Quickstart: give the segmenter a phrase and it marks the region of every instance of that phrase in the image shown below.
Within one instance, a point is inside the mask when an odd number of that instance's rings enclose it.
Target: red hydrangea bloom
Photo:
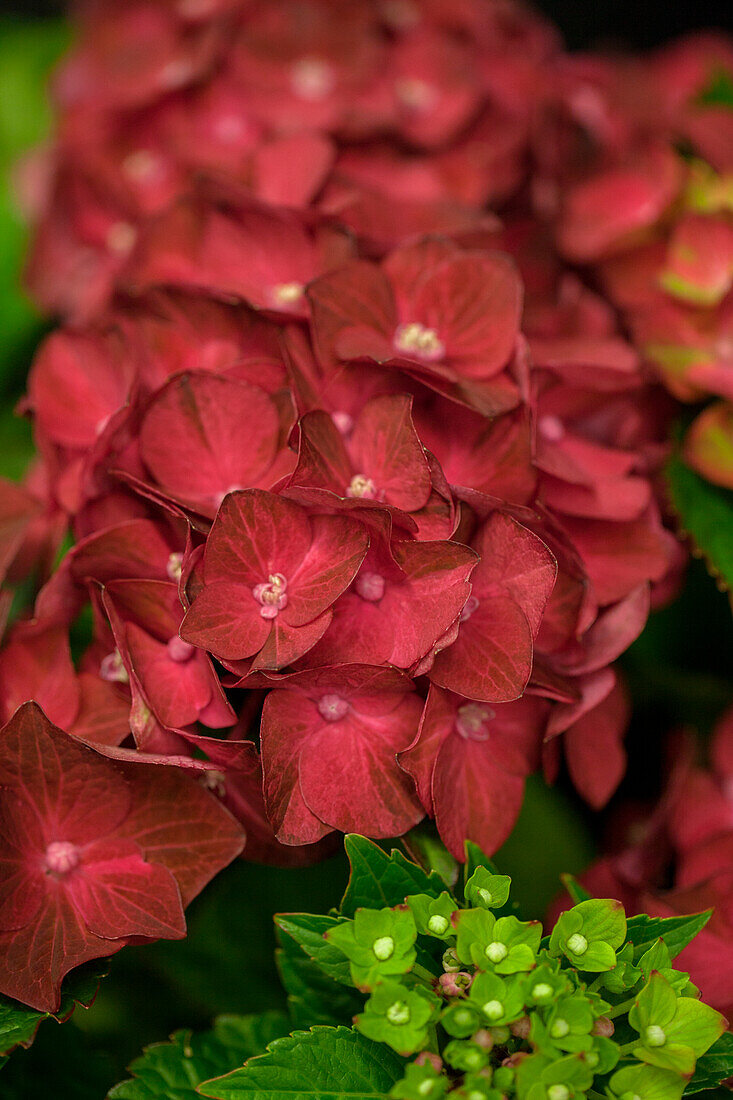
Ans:
[[[291,865],[318,859],[341,828],[383,837],[408,830],[426,813],[457,857],[467,835],[490,852],[505,839],[520,808],[526,774],[539,766],[552,782],[562,767],[590,806],[605,805],[625,770],[626,693],[612,664],[641,632],[651,607],[674,591],[684,556],[662,523],[657,482],[674,407],[651,381],[650,366],[677,398],[732,397],[728,122],[705,98],[711,67],[730,65],[730,46],[715,36],[666,47],[647,60],[566,55],[553,28],[512,0],[430,0],[345,4],[327,0],[125,0],[82,6],[77,46],[55,81],[61,120],[53,147],[24,166],[19,190],[37,230],[28,275],[36,301],[68,322],[42,344],[28,382],[39,456],[22,487],[0,485],[0,628],[5,626],[19,581],[31,596],[0,643],[1,718],[33,698],[68,732],[54,734],[126,788],[156,774],[160,786],[229,809],[248,830],[247,857]],[[688,442],[687,457],[724,482],[728,405],[704,411]],[[68,644],[87,611],[93,622],[82,654]],[[180,810],[164,800],[151,815],[164,830]],[[159,864],[135,834],[143,866]],[[66,535],[73,546],[53,565]]]
[[[461,613],[461,621],[456,642],[437,654],[430,676],[432,681],[469,698],[490,702],[508,702],[519,697],[528,683],[532,667],[533,641],[539,629],[543,611],[554,585],[557,567],[552,554],[540,539],[509,516],[497,512],[484,523],[471,543],[481,559],[472,574],[472,592]]]
[[[530,696],[511,703],[491,705],[470,701],[431,685],[420,726],[420,730],[413,743],[399,755],[400,764],[414,778],[425,809],[434,816],[442,839],[456,858],[463,858],[465,839],[471,840],[486,851],[495,851],[509,836],[521,806],[526,776],[536,767],[539,735],[546,718],[548,703]]]
[[[255,489],[229,494],[222,504],[207,542],[203,562],[204,585],[187,611],[181,629],[181,638],[194,645],[202,645],[224,660],[237,661],[253,657],[252,668],[282,668],[302,656],[320,639],[331,621],[333,603],[355,577],[368,547],[368,533],[356,522],[341,516],[310,516],[305,509],[274,494]]]
[[[187,777],[168,768],[154,774],[143,765],[122,766],[105,759],[49,723],[39,708],[32,704],[21,707],[0,733],[3,781],[0,816],[3,839],[3,871],[0,892],[0,990],[44,1012],[58,1008],[61,980],[74,965],[118,951],[132,937],[179,938],[185,934],[183,908],[214,874],[240,852],[244,838],[235,822],[205,791]]]
[[[396,762],[397,753],[408,746],[416,734],[423,703],[413,692],[410,680],[395,670],[362,664],[302,672],[283,678],[269,693],[264,704],[261,733],[263,763],[265,774],[265,802],[279,840],[293,845],[316,841],[333,829],[347,832],[365,828],[372,837],[388,837],[402,834],[423,817],[412,783]],[[355,788],[364,802],[354,803]]]
[[[522,301],[521,283],[510,259],[501,253],[464,251],[437,239],[396,250],[387,257],[382,268],[358,260],[314,282],[309,289],[318,353],[328,362],[368,360],[411,372],[429,385],[445,390],[486,412],[498,412],[518,403],[511,382],[497,377],[509,363],[517,341]]]

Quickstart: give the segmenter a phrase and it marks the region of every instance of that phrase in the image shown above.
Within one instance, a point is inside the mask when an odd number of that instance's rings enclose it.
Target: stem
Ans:
[[[640,1045],[640,1039],[637,1038],[619,1047],[619,1057],[623,1057],[632,1053],[634,1049]]]
[[[432,988],[437,977],[420,964],[414,964],[410,972],[410,973],[427,985]]]
[[[606,1014],[608,1018],[613,1019],[629,1010],[635,1003],[636,997],[635,995],[622,1002],[612,1008],[614,1009]]]

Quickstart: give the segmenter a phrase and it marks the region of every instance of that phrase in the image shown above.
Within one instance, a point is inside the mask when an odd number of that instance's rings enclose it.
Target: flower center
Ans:
[[[404,1025],[410,1022],[411,1015],[409,1005],[403,1001],[394,1002],[387,1010],[386,1015],[387,1020],[394,1025]]]
[[[499,963],[508,955],[508,949],[504,944],[498,941],[495,941],[486,946],[484,953],[489,960],[494,963]]]
[[[193,657],[196,647],[188,643],[178,636],[172,636],[167,643],[167,652],[170,659],[177,663],[186,663]]]
[[[553,1084],[547,1090],[547,1094],[548,1100],[569,1100],[570,1092],[566,1086],[562,1084]]]
[[[645,1036],[646,1044],[651,1047],[660,1047],[664,1045],[666,1041],[666,1035],[663,1029],[657,1025],[651,1025],[646,1028]]]
[[[172,552],[169,556],[166,566],[166,573],[170,580],[176,582],[180,581],[182,571],[183,553],[179,552]]]
[[[395,947],[394,939],[390,936],[383,936],[375,940],[372,947],[373,952],[376,958],[380,961],[386,961],[393,955]]]
[[[299,301],[303,296],[303,285],[297,282],[289,282],[287,283],[278,284],[271,288],[270,295],[274,305],[279,306],[293,305]]]
[[[483,1005],[483,1013],[491,1020],[498,1020],[503,1015],[504,1011],[503,1003],[495,999],[487,1002]]]
[[[366,572],[358,576],[355,583],[355,588],[359,596],[363,599],[372,602],[377,602],[382,599],[385,589],[385,579],[381,575],[376,573]]]
[[[569,1033],[570,1027],[567,1021],[562,1018],[557,1018],[553,1023],[551,1027],[551,1034],[553,1038],[563,1038]]]
[[[222,799],[226,793],[226,777],[223,772],[215,769],[210,769],[203,773],[201,778],[201,782],[206,789],[211,791]]]
[[[337,410],[331,414],[332,419],[339,432],[344,436],[348,436],[354,428],[354,421],[352,416],[348,412]]]
[[[489,736],[488,722],[495,717],[495,713],[488,707],[475,703],[467,703],[458,709],[456,717],[456,728],[460,735],[469,740],[480,741],[486,741]]]
[[[349,709],[349,703],[337,694],[325,694],[317,701],[317,707],[322,717],[328,721],[337,721],[344,717]]]
[[[129,676],[121,657],[119,650],[115,649],[113,653],[107,655],[102,661],[100,665],[100,677],[107,682],[129,683]]]
[[[440,914],[435,914],[429,918],[427,926],[430,932],[440,936],[444,934],[449,929],[449,922],[447,918]]]
[[[327,62],[321,59],[313,57],[303,57],[293,64],[290,71],[290,82],[293,93],[300,99],[313,102],[324,99],[333,90],[335,83],[335,74],[332,66]]]
[[[374,500],[377,495],[375,483],[372,479],[363,474],[357,474],[352,477],[349,485],[346,490],[346,496],[350,498],[357,498],[369,500]]]
[[[459,619],[460,622],[464,622],[469,619],[474,612],[479,608],[479,599],[471,594],[468,598],[460,614]]]
[[[106,243],[108,250],[119,255],[127,255],[132,249],[135,243],[137,236],[137,231],[134,226],[122,220],[111,225],[106,236]]]
[[[435,106],[439,97],[436,88],[423,79],[413,77],[400,80],[395,84],[395,91],[398,99],[405,108],[419,112],[426,111]]]
[[[410,322],[399,325],[394,336],[394,347],[399,351],[421,359],[428,362],[432,362],[443,358],[445,354],[445,347],[435,330],[427,327],[419,322]]]
[[[539,1000],[546,999],[552,995],[552,986],[548,983],[541,982],[532,987],[531,994],[534,1000]]]
[[[268,582],[259,584],[252,590],[254,598],[261,604],[260,615],[266,619],[275,619],[279,612],[287,606],[288,600],[286,592],[287,582],[284,576],[279,573],[269,574]]]
[[[67,841],[54,841],[47,846],[44,859],[45,866],[48,873],[60,876],[66,875],[76,868],[80,861],[80,853],[77,846]]]
[[[551,415],[547,415],[540,418],[538,422],[538,430],[542,437],[549,442],[558,442],[565,436],[565,429],[562,422],[557,416]]]
[[[122,170],[127,177],[136,182],[143,183],[152,179],[161,173],[162,166],[159,158],[149,150],[141,149],[127,155],[122,164]]]
[[[568,938],[567,945],[568,949],[575,954],[581,956],[587,951],[588,945],[587,939],[581,933],[575,933]]]
[[[486,906],[490,906],[492,901],[492,895],[490,891],[484,888],[479,888],[477,892],[479,896]]]

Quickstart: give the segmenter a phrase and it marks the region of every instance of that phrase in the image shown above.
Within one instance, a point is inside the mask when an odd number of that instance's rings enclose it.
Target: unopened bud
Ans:
[[[421,1051],[414,1060],[414,1064],[421,1066],[430,1064],[429,1065],[438,1073],[443,1069],[443,1062],[439,1055],[428,1051]]]
[[[487,1029],[480,1029],[471,1036],[471,1041],[486,1051],[490,1051],[494,1044],[494,1039],[492,1033]]]
[[[567,944],[567,948],[573,953],[581,957],[587,951],[588,945],[587,939],[581,933],[575,933],[569,937]]]
[[[613,1036],[615,1031],[615,1026],[612,1020],[606,1016],[601,1016],[596,1020],[591,1032],[591,1034],[595,1036],[609,1038]]]
[[[452,972],[442,974],[438,979],[438,983],[441,992],[447,996],[460,996],[469,988],[473,979],[472,975],[468,972],[462,971]]]
[[[462,965],[453,948],[448,948],[444,953],[442,957],[442,962],[444,971],[449,973],[453,972],[454,973],[460,971]]]
[[[528,1038],[530,1031],[530,1018],[525,1016],[509,1025],[511,1033],[516,1037],[522,1039]]]

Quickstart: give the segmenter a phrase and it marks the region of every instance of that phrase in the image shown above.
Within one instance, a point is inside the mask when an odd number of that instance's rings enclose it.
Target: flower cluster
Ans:
[[[557,246],[564,257],[593,270],[605,296],[621,312],[635,348],[676,398],[695,403],[711,395],[716,399],[697,416],[685,442],[685,457],[700,473],[719,484],[733,488],[733,465],[731,458],[733,379],[733,41],[711,35],[700,35],[670,46],[651,59],[597,59],[568,65],[560,98],[551,105],[545,139],[541,201],[553,224]]]
[[[672,591],[683,555],[662,522],[654,489],[669,413],[597,280],[576,265],[597,256],[568,245],[576,221],[601,231],[596,207],[558,222],[557,196],[576,196],[583,170],[578,149],[588,139],[602,161],[641,156],[643,121],[604,112],[605,97],[627,85],[611,62],[568,59],[551,27],[511,0],[266,0],[125,0],[83,7],[79,43],[54,82],[60,115],[57,143],[25,166],[24,196],[39,225],[28,275],[37,301],[65,322],[43,342],[32,368],[24,408],[33,417],[39,454],[23,486],[0,486],[0,560],[3,620],[15,585],[36,597],[31,612],[13,616],[0,650],[0,721],[32,698],[58,726],[111,758],[191,773],[246,827],[250,859],[308,861],[334,831],[361,830],[376,838],[400,835],[430,814],[447,846],[460,859],[467,836],[494,852],[512,830],[529,773],[541,766],[552,781],[563,765],[590,806],[603,806],[624,774],[627,700],[612,665],[644,627],[651,601]],[[721,49],[692,43],[685,48],[698,67],[671,107],[674,48],[647,66],[697,154],[717,163],[696,97]],[[651,144],[643,161],[650,189],[676,186],[689,167],[670,147],[660,163]],[[605,201],[611,236],[635,230],[624,186]],[[650,103],[644,90],[629,117]]]
[[[682,739],[675,744],[675,760],[664,796],[652,812],[622,810],[615,824],[615,852],[592,866],[583,879],[590,889],[609,890],[624,900],[627,909],[665,916],[712,908],[711,921],[684,952],[681,960],[712,1004],[727,1013],[733,1009],[731,992],[733,977],[733,764],[733,711],[729,710],[721,717],[710,744],[710,765],[703,767],[697,760],[693,742]]]
[[[325,932],[326,942],[348,959],[350,983],[370,996],[353,1022],[361,1034],[411,1059],[389,1095],[395,1100],[422,1100],[452,1095],[458,1100],[498,1100],[502,1097],[561,1100],[592,1094],[624,1099],[655,1094],[664,1100],[680,1100],[699,1060],[726,1029],[726,1019],[702,1001],[688,974],[672,967],[673,953],[663,938],[655,938],[646,916],[627,921],[619,901],[587,898],[561,914],[546,938],[539,922],[517,920],[509,904],[510,881],[483,858],[465,878],[463,908],[450,891],[411,894],[393,908],[356,908],[352,919],[341,919]]]

